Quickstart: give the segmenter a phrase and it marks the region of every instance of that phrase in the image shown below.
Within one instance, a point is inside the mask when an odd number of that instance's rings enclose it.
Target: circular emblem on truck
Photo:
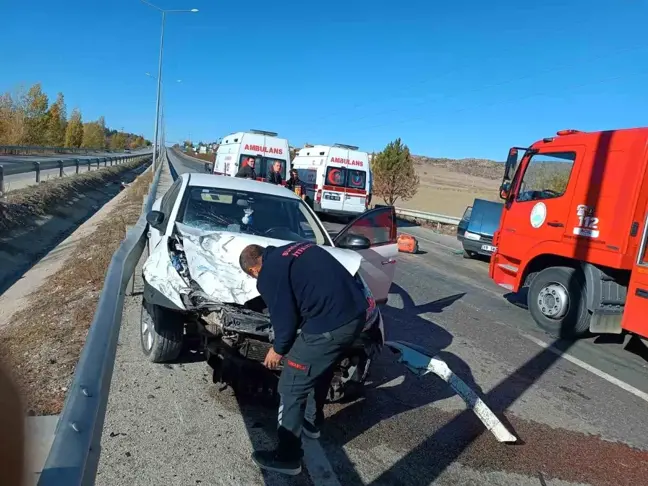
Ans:
[[[539,228],[545,222],[547,214],[547,210],[545,205],[543,202],[539,202],[532,208],[530,216],[530,223],[533,228]]]

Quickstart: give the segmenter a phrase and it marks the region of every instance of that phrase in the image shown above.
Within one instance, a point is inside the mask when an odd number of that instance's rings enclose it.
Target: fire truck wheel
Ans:
[[[529,287],[527,304],[530,312],[538,326],[555,337],[566,339],[575,339],[586,335],[589,330],[590,314],[587,308],[585,278],[579,270],[569,267],[550,267],[538,273]]]

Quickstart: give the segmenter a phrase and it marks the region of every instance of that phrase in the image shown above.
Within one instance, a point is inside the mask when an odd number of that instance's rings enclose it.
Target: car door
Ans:
[[[165,218],[163,224],[159,229],[153,228],[149,226],[148,234],[149,240],[149,247],[151,251],[157,247],[166,231],[175,203],[178,199],[182,184],[182,179],[178,178],[167,191],[161,200],[160,206],[158,210],[165,214]]]
[[[393,206],[386,206],[367,211],[352,221],[339,232],[333,240],[334,244],[349,234],[359,235],[368,238],[371,246],[367,249],[357,251],[363,258],[360,271],[378,304],[383,304],[387,302],[389,291],[394,278],[396,258],[398,253],[397,236],[397,226],[395,210]]]
[[[637,258],[633,266],[623,313],[621,327],[626,330],[644,337],[648,336],[648,321],[645,316],[648,315],[648,210],[644,218],[644,225],[641,242],[638,252]]]

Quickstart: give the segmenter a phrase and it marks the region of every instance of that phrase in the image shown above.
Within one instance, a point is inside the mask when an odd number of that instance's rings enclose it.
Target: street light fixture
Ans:
[[[160,97],[162,77],[163,46],[164,40],[164,30],[166,15],[168,13],[194,13],[198,12],[198,9],[180,9],[168,10],[162,9],[155,5],[145,0],[141,0],[141,2],[148,6],[157,10],[162,13],[161,31],[159,57],[157,81],[156,110],[155,127],[154,131],[153,166],[153,171],[156,171],[156,163],[158,152],[158,134],[159,126],[160,104]]]

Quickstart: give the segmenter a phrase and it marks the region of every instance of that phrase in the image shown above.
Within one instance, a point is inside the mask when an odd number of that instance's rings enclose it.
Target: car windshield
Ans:
[[[322,245],[330,244],[321,226],[302,200],[255,192],[233,190],[221,188],[191,186],[187,188],[177,220],[182,223],[206,231],[222,230],[292,241],[310,241]]]

